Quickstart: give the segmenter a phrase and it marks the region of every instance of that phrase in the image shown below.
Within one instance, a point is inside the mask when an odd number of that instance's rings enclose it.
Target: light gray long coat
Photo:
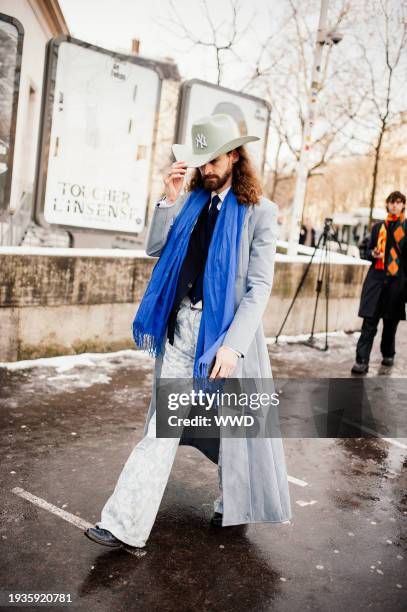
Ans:
[[[278,206],[262,196],[258,204],[248,206],[241,238],[235,288],[235,315],[224,339],[224,344],[241,352],[244,357],[239,359],[236,368],[232,374],[233,378],[271,379],[272,375],[269,357],[262,324],[262,319],[272,288],[276,247]],[[280,437],[269,438],[221,438],[222,456],[223,526],[262,522],[284,522],[292,517],[283,444]],[[151,256],[159,256],[164,245],[171,225],[184,204],[188,194],[181,194],[172,207],[155,207],[145,246],[146,253]],[[144,430],[146,434],[149,421],[156,408],[156,380],[159,379],[165,350],[156,358],[152,396]]]

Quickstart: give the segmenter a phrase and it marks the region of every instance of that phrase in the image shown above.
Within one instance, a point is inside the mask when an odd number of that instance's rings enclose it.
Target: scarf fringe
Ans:
[[[144,330],[144,326],[140,322],[136,321],[133,324],[133,337],[136,344],[140,349],[146,351],[150,356],[155,357],[159,355],[161,346],[160,339],[156,337],[152,334],[148,333]]]
[[[208,374],[209,364],[205,363],[204,364],[200,363],[199,366],[199,375],[194,372],[193,381],[193,388],[196,392],[203,391],[204,393],[215,394],[224,387],[225,379],[215,379],[211,380],[208,378]]]
[[[197,365],[194,370],[194,375],[192,376],[198,380],[202,378],[202,379],[206,379],[208,376],[208,368],[209,364],[207,363],[202,362],[198,362]]]

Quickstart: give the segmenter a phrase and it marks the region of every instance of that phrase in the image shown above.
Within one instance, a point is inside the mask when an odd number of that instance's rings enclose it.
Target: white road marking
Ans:
[[[21,497],[29,501],[35,505],[56,515],[79,528],[84,529],[95,526],[90,523],[77,516],[70,513],[30,493],[19,487],[12,488],[12,492]]]
[[[288,475],[288,481],[299,486],[303,487],[308,486],[308,483],[302,480]]]
[[[310,505],[316,504],[317,502],[317,500],[312,500],[308,501],[302,500],[297,500],[296,502],[299,506],[304,507]]]
[[[343,422],[347,424],[355,427],[360,429],[360,430],[370,434],[374,437],[378,439],[382,439],[393,445],[403,449],[407,449],[407,445],[399,441],[406,438],[401,438],[399,439],[383,437],[376,431],[370,428],[365,426],[361,426],[361,425],[350,420],[345,418]]]
[[[64,510],[50,503],[45,500],[30,493],[19,487],[14,487],[12,490],[13,493],[41,508],[50,512],[56,515],[77,527],[83,530],[94,527],[94,524],[88,522],[83,519]],[[133,556],[142,557],[146,555],[146,551],[135,549],[137,548],[129,548],[126,546],[122,547]]]

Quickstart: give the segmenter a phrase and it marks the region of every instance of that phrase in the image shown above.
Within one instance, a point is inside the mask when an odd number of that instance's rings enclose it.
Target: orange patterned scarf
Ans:
[[[383,270],[385,269],[385,263],[384,259],[386,250],[387,232],[388,225],[390,221],[396,221],[393,233],[394,239],[398,247],[399,252],[393,247],[391,246],[386,264],[386,274],[393,276],[398,274],[400,265],[399,254],[405,237],[404,222],[405,217],[403,213],[396,215],[389,213],[385,221],[381,225],[378,236],[376,248],[380,251],[381,257],[376,260],[375,268]]]

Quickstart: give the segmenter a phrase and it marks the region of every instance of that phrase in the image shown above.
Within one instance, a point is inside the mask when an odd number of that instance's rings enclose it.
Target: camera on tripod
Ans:
[[[289,315],[304,283],[312,263],[315,255],[318,250],[320,257],[318,263],[318,268],[315,303],[311,333],[308,339],[304,344],[316,348],[315,343],[314,334],[318,304],[323,285],[325,279],[325,296],[326,300],[325,317],[325,347],[320,350],[328,351],[328,325],[329,307],[330,285],[330,263],[331,241],[335,241],[339,247],[339,251],[342,251],[342,246],[338,238],[337,232],[333,225],[333,218],[327,216],[324,220],[324,227],[301,279],[285,317],[276,338],[275,342],[277,343]]]

